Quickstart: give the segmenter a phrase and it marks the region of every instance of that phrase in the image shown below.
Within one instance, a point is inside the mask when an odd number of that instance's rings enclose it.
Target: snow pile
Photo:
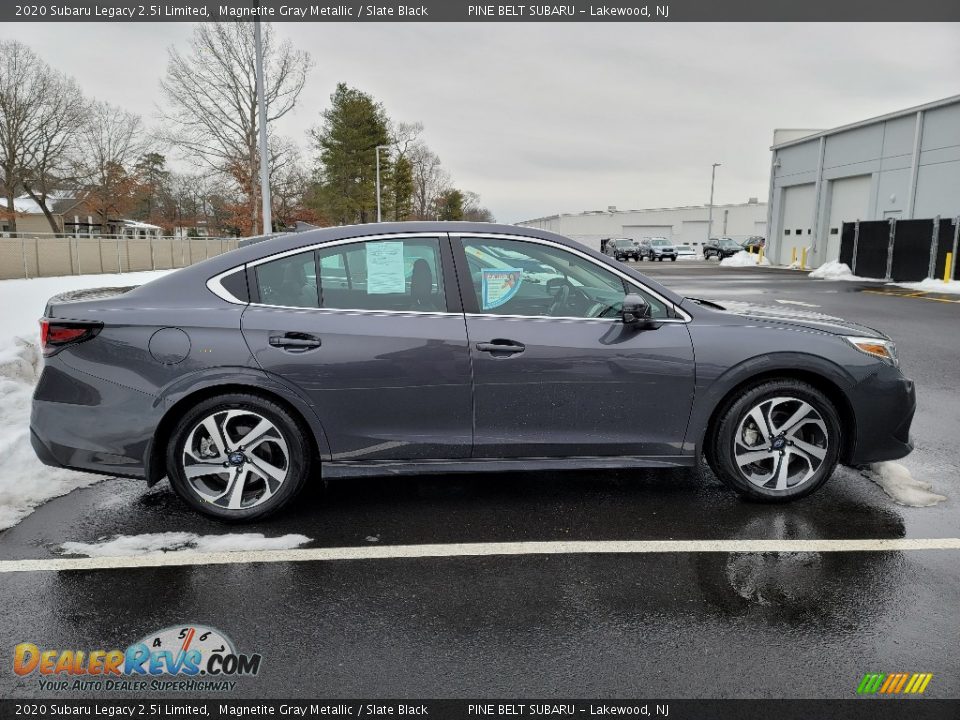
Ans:
[[[758,265],[769,266],[770,262],[765,256],[761,258],[760,254],[752,254],[745,250],[742,250],[731,256],[720,261],[719,265],[726,267],[749,267]]]
[[[292,534],[267,539],[262,533],[241,533],[218,535],[199,535],[187,532],[164,532],[129,536],[119,535],[92,543],[68,542],[61,545],[61,551],[66,554],[93,557],[118,557],[135,556],[186,550],[200,552],[240,552],[245,551],[294,549],[312,541],[308,536]]]
[[[893,285],[912,290],[925,292],[949,294],[956,294],[960,295],[960,281],[956,280],[945,282],[939,279],[934,279],[928,278],[918,282],[912,282],[892,283]]]
[[[100,476],[47,467],[36,458],[29,441],[29,417],[33,390],[42,368],[38,322],[50,297],[65,291],[108,286],[142,284],[168,271],[109,275],[95,275],[0,281],[0,363],[0,530],[13,526],[45,501],[101,480]]]
[[[931,483],[914,479],[908,469],[900,463],[891,462],[872,463],[863,474],[878,485],[898,504],[911,507],[930,507],[948,499],[944,496],[931,492]]]
[[[811,279],[850,281],[865,282],[875,281],[878,279],[858,276],[854,275],[849,266],[844,263],[834,260],[825,263],[808,274]]]

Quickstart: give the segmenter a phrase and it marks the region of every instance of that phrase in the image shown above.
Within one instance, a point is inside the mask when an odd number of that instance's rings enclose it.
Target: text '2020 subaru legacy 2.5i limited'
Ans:
[[[404,223],[331,228],[265,239],[134,288],[78,292],[51,298],[41,323],[45,365],[34,396],[30,430],[35,451],[47,464],[156,482],[166,476],[183,499],[201,512],[227,519],[254,519],[281,508],[314,478],[403,473],[581,468],[694,466],[703,454],[719,478],[746,497],[773,502],[803,497],[824,484],[838,463],[858,464],[899,458],[911,451],[909,428],[915,408],[914,385],[901,374],[893,342],[875,330],[834,318],[744,306],[733,309],[677,295],[630,268],[564,237],[527,228],[471,223]]]

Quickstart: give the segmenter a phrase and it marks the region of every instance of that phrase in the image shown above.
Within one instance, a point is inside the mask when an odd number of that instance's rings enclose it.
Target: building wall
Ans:
[[[626,237],[636,239],[646,237],[661,236],[678,243],[687,242],[697,247],[706,241],[709,210],[707,206],[627,211],[588,212],[576,214],[564,214],[517,223],[518,225],[552,231],[579,241],[598,250],[601,238]],[[741,240],[756,235],[766,236],[767,205],[757,202],[734,205],[718,205],[713,208],[712,237],[726,236]]]
[[[809,264],[814,267],[837,257],[842,223],[858,220],[952,217],[960,215],[960,97],[942,103],[885,117],[859,126],[835,131],[782,147],[773,147],[770,193],[770,256],[788,263],[794,248],[809,247]],[[797,229],[804,231],[801,239],[796,236]]]

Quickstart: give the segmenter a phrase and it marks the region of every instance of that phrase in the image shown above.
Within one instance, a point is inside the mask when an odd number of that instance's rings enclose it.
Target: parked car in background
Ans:
[[[677,251],[674,245],[668,239],[661,237],[651,237],[640,240],[640,249],[641,259],[645,258],[651,260],[661,261],[668,258],[672,261],[677,261]]]
[[[765,238],[758,236],[753,236],[746,239],[741,245],[742,248],[755,253],[759,251],[759,249],[765,247]]]
[[[696,259],[698,255],[697,251],[691,246],[688,244],[681,244],[676,246],[677,259],[684,260],[689,260]]]
[[[605,253],[619,261],[624,262],[632,259],[638,262],[641,258],[641,252],[636,241],[628,238],[615,238],[609,240],[606,245]]]
[[[196,511],[224,520],[255,520],[290,504],[306,484],[332,478],[434,473],[607,468],[696,467],[704,454],[716,477],[747,498],[779,503],[807,496],[828,480],[838,462],[857,466],[903,457],[913,449],[908,433],[915,409],[915,385],[900,372],[896,347],[882,332],[826,315],[684,297],[611,258],[564,237],[532,228],[465,222],[408,222],[334,227],[271,238],[178,270],[141,286],[84,290],[55,296],[46,305],[39,336],[45,363],[33,396],[30,430],[34,451],[45,464],[156,483],[168,477],[173,489]],[[547,282],[529,282],[522,264],[546,269]]]
[[[712,238],[705,244],[703,252],[704,258],[706,260],[713,258],[720,260],[730,257],[743,250],[743,246],[739,243],[731,238]]]

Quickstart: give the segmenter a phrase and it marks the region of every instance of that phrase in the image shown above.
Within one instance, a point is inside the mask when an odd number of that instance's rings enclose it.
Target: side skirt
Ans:
[[[444,460],[380,461],[325,461],[321,463],[321,475],[325,478],[363,477],[370,476],[492,472],[640,468],[668,468],[691,467],[696,465],[695,455],[679,456],[606,456],[551,458],[531,458]]]

